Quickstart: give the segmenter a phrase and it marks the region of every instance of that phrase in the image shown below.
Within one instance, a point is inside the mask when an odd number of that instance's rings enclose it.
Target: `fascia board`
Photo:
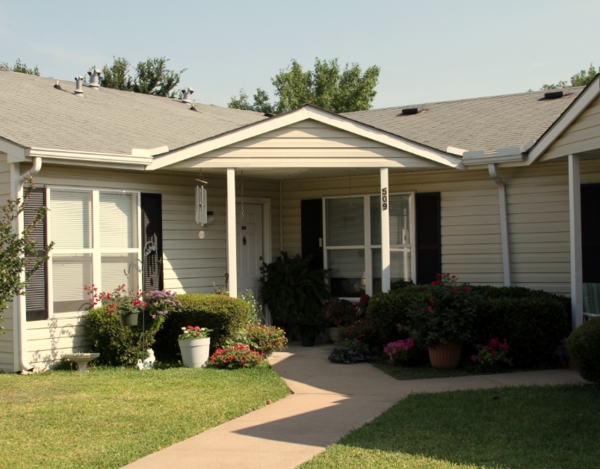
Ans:
[[[153,162],[145,169],[154,170],[179,163],[183,161],[239,142],[272,131],[309,119],[317,121],[348,132],[430,160],[448,166],[458,169],[464,169],[461,159],[447,154],[409,141],[340,116],[309,106],[307,106],[298,110],[245,127],[222,136],[192,145],[155,158]]]
[[[29,150],[29,157],[42,157],[44,161],[76,165],[93,165],[99,167],[105,166],[114,168],[115,166],[120,167],[128,166],[141,167],[138,169],[143,169],[153,161],[150,155],[139,156],[141,155],[134,155],[112,154],[74,151],[67,150],[38,148],[34,147]]]
[[[15,163],[24,162],[29,155],[29,148],[22,146],[4,138],[0,137],[0,152],[6,153],[8,155],[7,160],[8,163]]]
[[[536,143],[529,151],[527,162],[528,166],[540,158],[543,154],[579,116],[600,93],[600,74],[594,80],[571,105],[566,111],[540,139]]]
[[[496,156],[488,156],[472,158],[464,158],[463,161],[464,165],[468,167],[471,166],[489,164],[495,163],[497,164],[513,162],[523,162],[525,158],[523,154],[517,154],[519,155]]]

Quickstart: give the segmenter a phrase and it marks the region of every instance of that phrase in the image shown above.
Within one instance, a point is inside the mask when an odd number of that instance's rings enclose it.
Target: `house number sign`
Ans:
[[[387,188],[382,188],[381,192],[382,194],[382,199],[381,197],[382,203],[382,211],[384,211],[388,209],[388,193]]]

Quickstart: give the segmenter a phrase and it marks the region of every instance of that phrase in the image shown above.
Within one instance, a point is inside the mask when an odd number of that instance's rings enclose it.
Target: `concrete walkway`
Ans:
[[[399,400],[412,393],[433,393],[453,390],[482,389],[506,386],[584,383],[576,372],[569,370],[554,370],[422,380],[397,381],[369,364],[342,365],[329,363],[327,358],[332,346],[304,348],[292,344],[286,352],[275,353],[270,361],[274,368],[285,380],[294,394],[275,403],[228,422],[127,465],[127,469],[214,468],[275,469],[291,469],[310,459],[349,432],[372,420]]]

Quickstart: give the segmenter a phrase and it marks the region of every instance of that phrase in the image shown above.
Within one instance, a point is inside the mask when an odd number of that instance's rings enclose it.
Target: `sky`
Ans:
[[[600,1],[474,0],[369,0],[296,0],[146,1],[128,0],[114,1],[0,0],[0,61],[12,65],[18,57],[29,66],[37,65],[42,75],[70,81],[77,75],[84,75],[90,67],[111,64],[114,56],[125,57],[133,64],[151,57],[168,57],[170,69],[184,70],[180,87],[193,87],[195,101],[223,106],[243,88],[250,96],[258,86],[274,95],[270,79],[296,59],[307,69],[313,68],[315,57],[328,60],[338,58],[341,64],[358,63],[363,69],[376,64],[382,70],[373,107],[377,108],[523,92],[570,77],[593,62],[600,67],[598,52]]]

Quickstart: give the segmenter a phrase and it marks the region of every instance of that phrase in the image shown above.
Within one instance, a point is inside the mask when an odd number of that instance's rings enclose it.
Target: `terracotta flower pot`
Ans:
[[[462,344],[454,343],[449,343],[447,344],[439,344],[434,348],[429,346],[429,355],[432,366],[437,369],[453,369],[458,367],[460,361],[462,348]]]

